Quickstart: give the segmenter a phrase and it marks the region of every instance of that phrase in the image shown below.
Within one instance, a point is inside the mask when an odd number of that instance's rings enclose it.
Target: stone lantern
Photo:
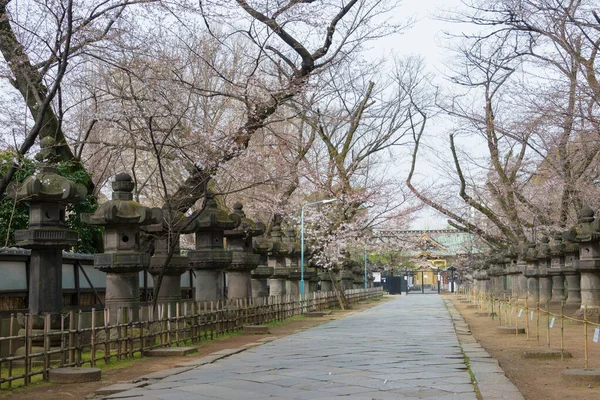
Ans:
[[[293,227],[289,227],[286,231],[285,237],[283,239],[287,245],[288,249],[285,259],[285,265],[288,271],[288,277],[286,281],[286,294],[297,296],[300,294],[299,283],[302,276],[301,269],[299,265],[299,258],[301,250],[300,245],[297,240],[296,232]]]
[[[504,292],[504,278],[502,265],[504,261],[503,253],[496,253],[491,255],[488,261],[489,265],[488,274],[490,278],[491,294],[496,298],[501,298],[500,294]]]
[[[30,208],[28,229],[15,231],[15,239],[19,247],[31,249],[29,268],[29,290],[28,294],[29,312],[34,316],[48,313],[52,315],[52,324],[54,328],[60,327],[60,319],[58,315],[62,308],[62,250],[71,248],[77,244],[78,234],[66,226],[66,204],[79,202],[85,198],[87,191],[85,187],[59,175],[54,164],[56,157],[54,149],[54,138],[47,136],[40,140],[41,150],[39,156],[42,162],[36,173],[28,178],[21,184],[10,184],[8,194],[16,201],[28,201]],[[43,318],[34,318],[33,323],[35,329],[42,328]]]
[[[527,279],[527,290],[528,300],[531,305],[536,305],[539,301],[539,282],[537,264],[537,252],[535,247],[535,243],[530,243],[525,254],[523,258],[527,263],[526,269],[524,270],[523,274]]]
[[[565,277],[563,269],[565,264],[565,244],[563,241],[561,234],[556,234],[553,239],[552,245],[550,249],[551,258],[550,267],[548,270],[548,274],[552,277],[552,293],[551,302],[561,302],[566,300],[564,283]]]
[[[528,279],[525,275],[525,271],[527,268],[527,261],[525,260],[528,248],[525,239],[522,239],[517,246],[513,248],[515,255],[516,259],[513,265],[513,271],[514,273],[513,280],[514,278],[513,285],[516,283],[517,290],[519,299],[521,299],[520,303],[524,303],[526,298],[528,295],[528,288],[527,283]]]
[[[291,250],[286,242],[282,241],[282,234],[280,224],[275,224],[271,231],[271,236],[272,248],[268,255],[268,266],[273,268],[273,274],[269,280],[269,296],[281,296],[286,294],[286,281],[289,276],[289,272],[285,263],[285,258]]]
[[[549,273],[549,269],[551,264],[551,255],[549,243],[549,239],[547,236],[543,236],[540,241],[540,242],[536,247],[537,252],[536,256],[537,262],[539,293],[539,300],[540,304],[545,304],[551,300],[552,296],[552,277]]]
[[[272,251],[273,245],[270,239],[263,234],[259,237],[253,239],[253,251],[259,255],[259,263],[256,269],[251,272],[252,297],[265,298],[269,296],[269,291],[268,280],[273,274],[275,268],[268,266],[267,254]]]
[[[568,231],[561,234],[564,242],[564,264],[562,271],[566,277],[567,281],[567,297],[566,304],[580,306],[581,304],[581,288],[580,284],[581,278],[579,271],[575,270],[574,266],[579,260],[579,245],[573,241],[576,239],[576,234],[571,235]]]
[[[264,234],[265,227],[261,222],[256,223],[252,220],[246,217],[241,202],[234,205],[234,213],[240,218],[241,222],[235,229],[225,231],[224,235],[226,239],[227,247],[232,253],[232,261],[226,270],[228,281],[228,298],[235,298],[244,299],[252,297],[251,272],[259,265],[260,259],[260,255],[253,252],[253,237]]]
[[[194,223],[195,239],[195,249],[188,252],[189,261],[196,274],[196,301],[215,301],[224,300],[224,278],[223,271],[232,263],[232,252],[224,248],[224,231],[236,228],[241,222],[240,216],[234,213],[230,214],[219,206],[212,191],[206,190],[206,204],[204,209],[196,219]]]
[[[113,191],[111,200],[103,203],[95,213],[82,214],[82,219],[85,223],[104,227],[104,253],[94,255],[94,264],[96,268],[106,273],[106,287],[105,304],[109,311],[111,324],[123,321],[117,321],[117,311],[120,307],[124,310],[133,309],[133,318],[137,320],[140,301],[139,288],[139,272],[147,268],[150,263],[150,255],[140,251],[140,227],[147,225],[160,223],[162,216],[162,211],[158,208],[148,208],[133,200],[133,192],[135,185],[130,175],[123,173],[116,176],[112,186]],[[124,320],[127,314],[124,312],[122,316]]]
[[[193,221],[189,221],[182,213],[171,210],[165,205],[162,210],[163,216],[162,220],[157,224],[145,226],[143,230],[149,234],[155,235],[154,246],[154,253],[150,260],[150,264],[148,271],[152,276],[154,284],[154,288],[156,288],[161,274],[163,275],[158,294],[158,303],[164,303],[177,302],[181,300],[181,275],[190,269],[189,265],[188,256],[181,256],[180,245],[180,235],[183,234],[193,233],[195,226]],[[172,256],[166,263],[171,246],[173,249]]]
[[[587,310],[587,316],[600,317],[600,221],[594,217],[594,211],[586,205],[580,213],[579,221],[580,223],[580,231],[576,236],[576,240],[579,244],[579,259],[574,264],[574,269],[580,272],[581,276],[581,307],[576,314],[578,316],[583,316],[585,307]]]

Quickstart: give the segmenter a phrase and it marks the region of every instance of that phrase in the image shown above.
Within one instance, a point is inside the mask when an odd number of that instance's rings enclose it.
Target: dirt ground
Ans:
[[[102,370],[102,381],[79,384],[53,384],[45,382],[34,384],[28,387],[11,391],[5,390],[0,391],[0,398],[5,399],[41,400],[58,399],[83,399],[99,388],[117,383],[128,382],[135,378],[154,372],[170,368],[180,363],[204,356],[225,349],[239,348],[246,344],[254,342],[266,337],[281,337],[319,325],[328,321],[346,316],[352,313],[364,310],[380,303],[377,300],[360,304],[354,304],[351,310],[337,310],[323,317],[313,318],[292,319],[279,325],[270,327],[270,335],[247,335],[237,334],[227,338],[204,342],[198,345],[198,353],[185,357],[172,357],[144,358],[120,364],[115,363],[114,368]],[[382,301],[391,299],[394,297],[386,296]]]
[[[454,296],[448,296],[467,322],[475,338],[492,356],[498,360],[507,377],[515,384],[527,400],[556,399],[600,399],[600,384],[591,387],[574,385],[573,382],[562,381],[561,372],[566,369],[584,368],[584,355],[585,337],[583,324],[566,320],[564,324],[564,349],[572,354],[572,358],[563,360],[543,360],[525,359],[521,356],[525,350],[542,350],[548,348],[547,320],[545,316],[540,319],[539,344],[537,338],[537,323],[535,315],[533,321],[529,320],[529,340],[525,334],[515,335],[505,335],[496,333],[496,328],[500,323],[497,318],[493,320],[489,317],[475,315],[480,310],[467,308],[467,304],[462,303]],[[589,368],[600,368],[600,343],[593,342],[594,326],[588,326],[588,356]],[[553,328],[549,329],[550,349],[561,349],[561,327],[560,318],[556,318]],[[531,317],[525,309],[519,319],[519,327],[526,325],[526,316]],[[515,326],[516,317],[521,307],[519,305],[513,313],[507,310],[507,314],[512,316],[512,326]],[[560,315],[560,305],[550,307],[550,312]],[[565,315],[573,315],[577,308],[565,308]],[[506,325],[504,317],[504,310],[502,310],[502,325]]]

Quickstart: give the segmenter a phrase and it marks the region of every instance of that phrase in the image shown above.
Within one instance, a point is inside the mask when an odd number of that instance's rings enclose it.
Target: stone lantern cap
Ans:
[[[264,258],[264,265],[260,265],[252,271],[252,277],[256,279],[265,279],[269,277],[273,274],[274,268],[266,265],[266,258],[268,253],[272,251],[273,245],[271,240],[263,234],[261,236],[253,238],[252,244],[254,252],[258,254]]]
[[[56,167],[51,164],[55,159],[54,137],[46,136],[40,140],[41,149],[39,154],[43,162],[36,173],[28,177],[22,184],[12,182],[7,189],[8,195],[17,201],[29,201],[30,205],[29,220],[29,229],[15,231],[15,240],[20,247],[27,248],[48,248],[67,249],[77,244],[78,237],[76,232],[66,228],[66,204],[79,202],[85,198],[87,191],[84,185],[76,183],[58,174]]]
[[[271,240],[263,234],[263,235],[254,238],[253,241],[253,251],[257,253],[264,254],[271,252],[273,248],[273,244]]]
[[[572,235],[575,236],[574,241],[579,243],[592,242],[600,242],[600,221],[595,218],[595,213],[590,207],[586,205],[582,209],[579,214],[579,226],[575,229],[572,230]]]
[[[227,249],[232,251],[232,261],[227,270],[244,270],[246,271],[255,269],[258,265],[260,261],[260,254],[253,254],[253,246],[252,237],[262,235],[265,230],[264,224],[252,220],[246,217],[241,203],[234,203],[234,212],[240,219],[240,224],[234,229],[225,231],[224,235],[227,240]]]
[[[162,219],[162,210],[158,208],[148,208],[133,199],[133,192],[135,185],[130,175],[122,173],[117,175],[112,184],[113,192],[112,199],[103,204],[93,213],[82,214],[82,219],[86,224],[105,226],[104,237],[105,253],[95,255],[94,262],[96,268],[108,273],[134,272],[144,270],[150,264],[150,254],[140,252],[140,227],[160,223]]]
[[[113,192],[112,199],[103,204],[93,213],[86,213],[82,214],[82,221],[88,224],[103,226],[126,225],[135,225],[139,226],[157,224],[162,220],[162,211],[158,208],[152,208],[146,207],[134,200],[132,192],[135,186],[130,175],[122,173],[117,175],[115,180],[112,184]]]
[[[262,235],[266,229],[265,225],[261,222],[256,222],[246,216],[245,212],[243,210],[243,206],[240,202],[236,202],[233,207],[234,211],[233,214],[238,216],[240,219],[240,224],[234,229],[229,229],[224,232],[225,237],[230,238],[240,237],[244,240],[258,236]]]
[[[523,259],[529,262],[533,262],[537,260],[537,252],[535,243],[529,243],[527,249],[523,255]]]
[[[290,226],[286,229],[285,234],[285,241],[287,242],[291,249],[290,254],[299,254],[301,251],[301,243],[298,242],[297,233],[295,228]]]
[[[549,244],[550,240],[547,236],[543,236],[540,240],[540,244],[539,242],[536,247],[537,252],[536,257],[538,259],[546,259],[550,258],[551,254],[551,252],[550,254],[551,249]]]
[[[564,255],[566,246],[563,240],[563,238],[562,234],[558,232],[553,237],[552,243],[550,247],[550,253],[552,257],[560,257]]]
[[[197,216],[193,224],[194,225],[193,232],[210,231],[220,231],[231,230],[239,226],[241,222],[241,216],[235,213],[230,213],[219,205],[212,190],[207,189],[206,194],[206,204],[203,211]]]
[[[275,255],[284,256],[292,254],[295,252],[295,248],[291,246],[287,241],[283,241],[283,237],[280,224],[273,225],[271,232],[271,236],[272,248],[270,254]]]
[[[84,185],[76,183],[58,174],[57,170],[54,166],[48,165],[42,165],[37,173],[28,177],[22,184],[18,184],[12,183],[9,187],[8,192],[11,198],[17,201],[46,202],[75,203],[83,200],[87,194],[87,190]]]
[[[223,245],[224,231],[231,230],[239,226],[241,222],[241,218],[238,214],[230,213],[219,205],[212,190],[207,187],[206,194],[205,207],[193,222],[193,230],[196,236],[196,249],[188,252],[188,258],[193,269],[208,270],[217,270],[226,268],[231,265],[232,259],[232,251],[224,249]]]
[[[185,214],[177,210],[171,210],[166,204],[161,208],[162,216],[157,223],[146,225],[140,228],[145,232],[149,233],[164,234],[170,233],[176,235],[193,233],[195,228],[194,220],[191,219],[185,216]]]
[[[154,254],[151,258],[148,272],[153,275],[159,275],[167,262],[168,254],[170,250],[170,246],[174,246],[173,254],[169,260],[164,273],[166,275],[176,276],[180,275],[190,268],[187,256],[180,255],[179,236],[182,234],[192,233],[195,227],[192,219],[185,216],[184,213],[169,208],[167,204],[162,207],[162,218],[158,223],[142,226],[141,230],[147,233],[156,235],[154,248],[155,248]]]

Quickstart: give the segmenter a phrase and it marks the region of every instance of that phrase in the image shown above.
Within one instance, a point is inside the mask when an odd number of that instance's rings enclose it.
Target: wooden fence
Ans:
[[[0,338],[0,343],[8,342],[9,356],[0,358],[0,389],[13,387],[13,382],[28,385],[34,378],[47,380],[49,369],[59,367],[101,366],[115,360],[131,359],[144,354],[148,350],[164,347],[190,345],[231,333],[247,325],[255,325],[284,320],[308,311],[319,311],[339,307],[339,292],[310,292],[303,301],[297,296],[291,295],[209,302],[184,301],[159,305],[156,313],[149,307],[140,307],[136,316],[132,309],[119,309],[116,318],[112,319],[107,309],[99,310],[71,312],[62,316],[60,329],[51,329],[51,315],[43,315],[43,329],[33,329],[33,318],[27,313],[21,322],[24,327],[14,334],[19,325],[13,313],[10,319],[10,336]],[[381,288],[345,290],[345,295],[349,304],[381,297],[383,293]],[[116,324],[109,324],[110,320],[121,321]]]

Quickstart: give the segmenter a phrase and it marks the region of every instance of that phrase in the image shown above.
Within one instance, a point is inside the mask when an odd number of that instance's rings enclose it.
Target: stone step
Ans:
[[[269,334],[269,327],[264,325],[248,325],[243,327],[243,333],[246,334]]]
[[[303,314],[306,317],[322,317],[326,314],[324,312],[320,311],[310,311],[312,312],[307,312]]]
[[[67,367],[66,367],[60,368],[50,369],[48,377],[50,382],[55,383],[79,383],[97,381],[101,380],[101,370],[98,368]]]
[[[588,385],[588,387],[593,387],[593,385],[600,384],[600,369],[587,368],[589,369],[571,369],[563,370],[562,374],[562,378],[563,382],[573,385]]]
[[[168,348],[163,348],[148,350],[144,351],[144,356],[149,357],[171,357],[186,356],[197,352],[197,349],[194,347],[166,347]]]
[[[566,359],[572,357],[571,353],[567,351],[562,351],[558,349],[544,349],[540,350],[528,350],[523,353],[523,358],[530,359],[541,359],[545,360],[552,359],[556,359],[561,360],[561,352],[562,354],[562,358]]]
[[[500,334],[514,334],[512,335],[519,334],[523,334],[525,333],[525,329],[524,327],[506,326],[497,326],[496,328],[496,332]]]

